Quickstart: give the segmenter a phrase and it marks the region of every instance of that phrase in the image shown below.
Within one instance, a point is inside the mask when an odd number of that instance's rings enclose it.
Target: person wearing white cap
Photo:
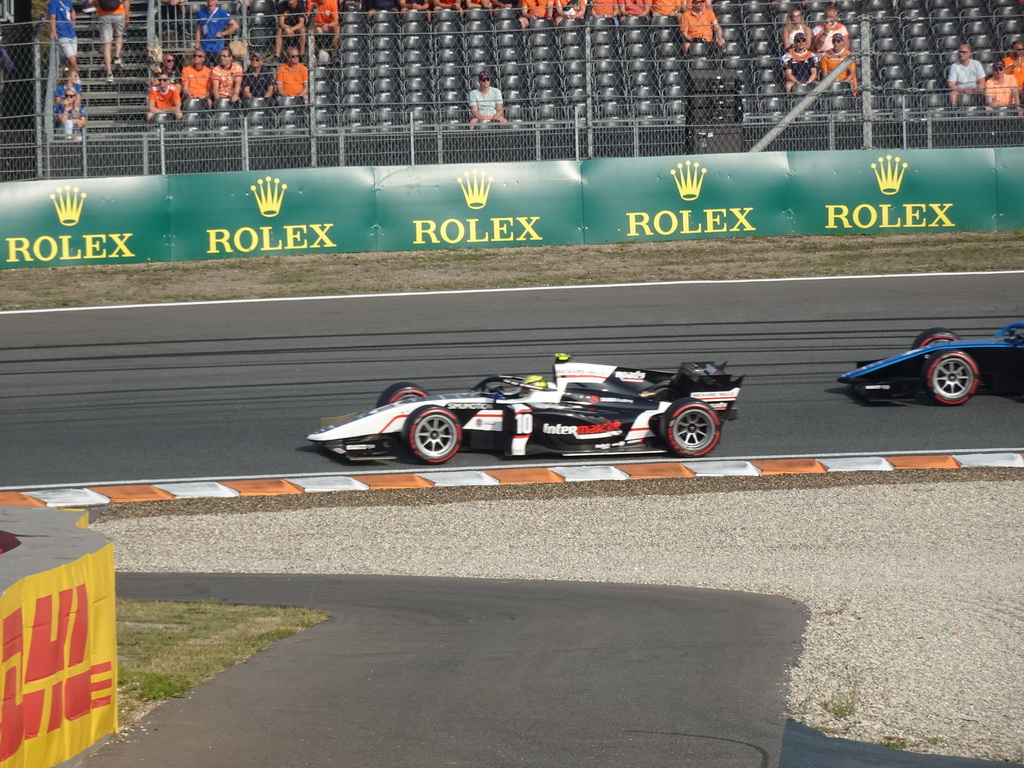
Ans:
[[[469,106],[472,117],[470,121],[470,130],[474,130],[477,123],[484,121],[495,121],[501,123],[508,123],[503,114],[503,101],[501,91],[491,85],[491,77],[488,72],[483,71],[478,74],[478,87],[469,93]]]

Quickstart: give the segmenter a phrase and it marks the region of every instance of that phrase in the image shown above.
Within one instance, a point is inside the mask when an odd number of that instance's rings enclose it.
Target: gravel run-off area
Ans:
[[[790,672],[789,715],[826,733],[930,753],[1024,763],[1024,526],[1021,513],[1024,480],[1018,472],[995,479],[961,482],[962,469],[954,482],[818,482],[816,486],[786,488],[775,484],[680,492],[667,483],[572,484],[551,492],[492,489],[382,496],[354,493],[258,500],[195,500],[187,504],[115,505],[92,526],[113,539],[119,571],[373,574],[667,584],[782,595],[804,602],[810,614],[798,665]]]

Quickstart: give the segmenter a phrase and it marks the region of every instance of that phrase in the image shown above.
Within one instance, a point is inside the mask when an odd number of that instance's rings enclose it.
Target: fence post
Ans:
[[[242,170],[246,172],[250,171],[250,154],[248,129],[249,121],[249,116],[247,112],[243,114],[241,128],[242,150]]]
[[[863,91],[862,104],[862,142],[864,150],[873,148],[873,88],[871,80],[872,73],[871,60],[872,45],[871,40],[871,14],[866,10],[862,13],[861,34],[861,54],[862,82],[861,86]]]
[[[410,166],[416,166],[415,153],[414,123],[413,114],[409,113],[409,132],[410,154]]]
[[[160,167],[160,175],[167,175],[166,162],[166,146],[165,141],[166,137],[165,126],[162,122],[159,125],[159,145]]]

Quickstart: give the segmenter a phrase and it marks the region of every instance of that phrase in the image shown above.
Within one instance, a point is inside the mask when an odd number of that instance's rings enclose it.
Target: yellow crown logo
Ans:
[[[680,198],[685,201],[692,201],[697,199],[700,195],[703,182],[707,169],[701,167],[697,162],[685,161],[685,170],[683,163],[678,163],[677,168],[670,171],[675,180]]]
[[[908,165],[899,158],[891,155],[886,155],[884,160],[879,156],[877,163],[872,163],[871,167],[874,171],[880,191],[885,195],[893,195],[899,192],[905,171]]]
[[[59,221],[64,226],[75,226],[79,221],[87,194],[79,193],[79,189],[66,186],[62,189],[58,188],[56,194],[51,194],[50,198],[54,204]]]
[[[285,192],[288,188],[288,184],[281,184],[280,179],[268,176],[264,179],[259,179],[256,186],[250,187],[262,216],[270,218],[276,216],[280,211]]]
[[[486,205],[493,178],[488,176],[482,171],[473,170],[471,176],[469,171],[465,172],[464,177],[459,177],[458,182],[462,190],[467,206],[471,209],[476,210],[484,208]]]

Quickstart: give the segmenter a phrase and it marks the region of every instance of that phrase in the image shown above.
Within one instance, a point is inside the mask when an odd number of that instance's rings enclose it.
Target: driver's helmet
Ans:
[[[548,389],[548,384],[542,375],[533,375],[525,378],[524,383],[529,389]]]
[[[526,393],[526,389],[522,386],[516,383],[505,381],[490,387],[490,393],[494,399],[499,400],[520,398]]]

